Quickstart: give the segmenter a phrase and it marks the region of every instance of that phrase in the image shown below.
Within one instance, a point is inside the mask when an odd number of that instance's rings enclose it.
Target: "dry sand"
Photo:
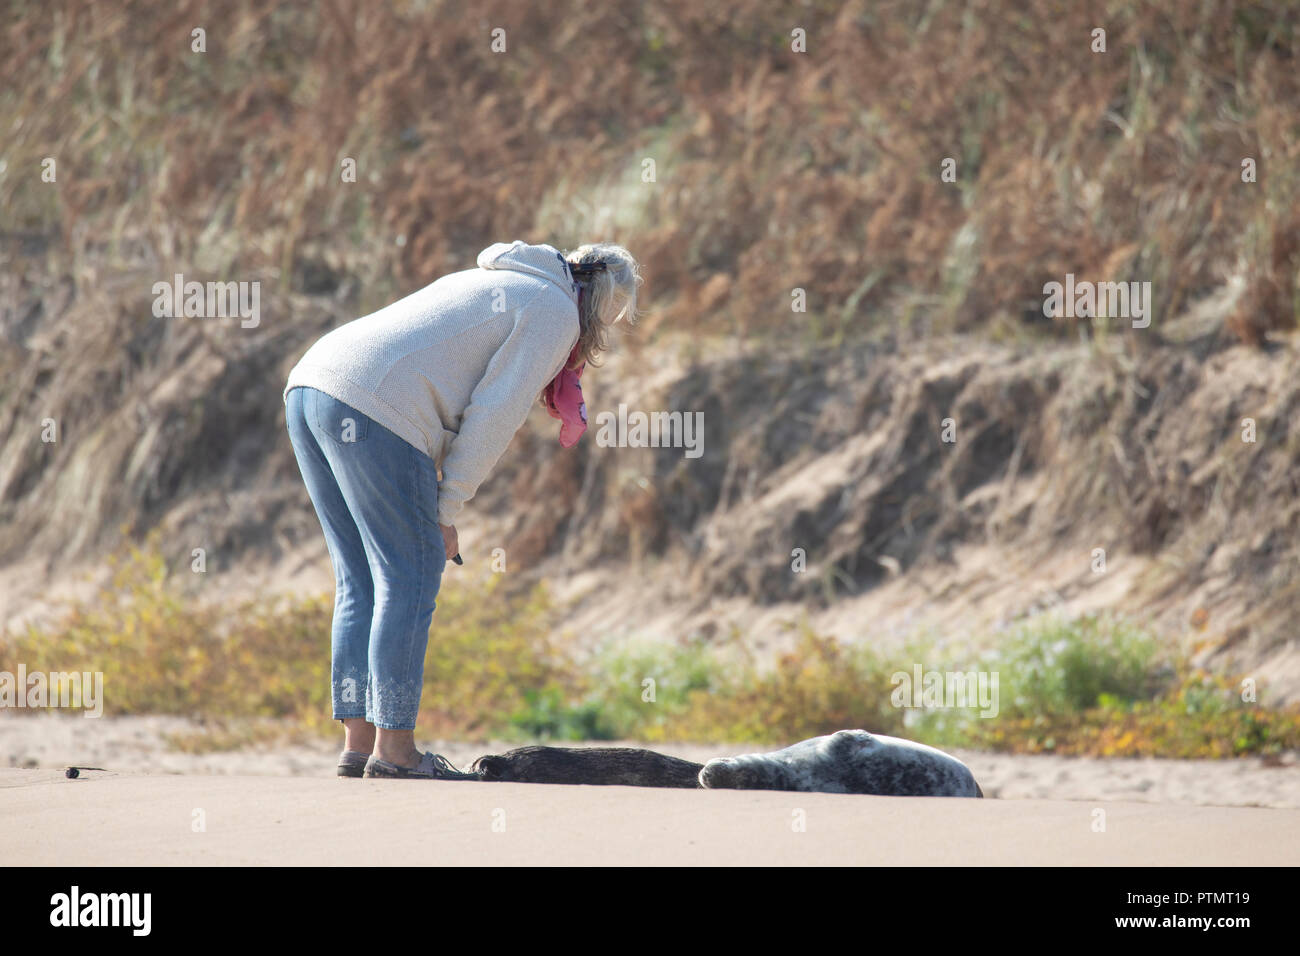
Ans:
[[[0,770],[0,864],[102,865],[281,864],[328,865],[663,865],[667,864],[878,865],[1293,865],[1300,860],[1300,811],[1049,800],[987,800],[891,798],[846,795],[274,777],[86,774],[72,781],[56,770]],[[1097,809],[1105,812],[1105,832],[1094,831]]]
[[[626,788],[351,780],[332,777],[335,748],[324,741],[196,755],[167,749],[164,735],[193,733],[195,724],[179,718],[84,718],[42,714],[0,718],[0,799],[0,864],[691,864],[1294,865],[1300,862],[1300,768],[1292,761],[1273,767],[1261,761],[1095,760],[960,753],[992,800],[910,799],[818,794],[653,790]],[[695,760],[748,750],[742,746],[661,745],[657,749]],[[438,748],[459,765],[510,745],[443,743]],[[61,769],[71,764],[109,768],[68,780]],[[1105,831],[1096,833],[1097,811],[1104,811]],[[206,829],[192,828],[200,811]]]
[[[1294,753],[1277,762],[1258,759],[1218,760],[1105,759],[1009,755],[953,751],[971,767],[987,797],[1006,799],[1108,800],[1186,805],[1260,807],[1300,809],[1300,761]],[[171,717],[126,717],[87,719],[60,714],[0,715],[0,768],[61,768],[72,764],[103,767],[126,773],[205,775],[331,776],[338,746],[322,741],[246,748],[230,752],[186,753],[170,748],[168,737],[188,737],[203,729],[193,721]],[[518,744],[420,740],[422,747],[435,749],[462,767],[484,753],[498,753]],[[712,758],[754,751],[750,745],[653,744],[652,749],[699,762]]]

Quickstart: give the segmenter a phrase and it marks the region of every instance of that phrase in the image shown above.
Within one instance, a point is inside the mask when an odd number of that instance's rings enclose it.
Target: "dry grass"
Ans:
[[[614,226],[643,258],[662,303],[709,302],[708,314],[664,307],[675,323],[747,332],[786,325],[790,288],[801,284],[825,322],[861,324],[878,303],[922,295],[934,321],[969,329],[1037,297],[1045,276],[1158,278],[1162,314],[1222,281],[1256,242],[1266,262],[1271,238],[1296,226],[1297,26],[1289,3],[1061,4],[1053,2],[813,3],[794,10],[752,3],[527,6],[495,0],[458,16],[438,5],[332,2],[316,4],[247,3],[221,17],[202,3],[23,4],[4,26],[3,98],[7,174],[0,184],[8,229],[31,234],[84,295],[122,267],[268,276],[282,290],[308,291],[354,280],[367,306],[459,264],[491,238],[533,231],[571,242]],[[42,189],[32,173],[47,155],[60,162],[59,185]],[[508,53],[490,53],[488,27],[507,28]],[[1240,183],[1240,161],[1249,155],[1259,162],[1259,183]],[[809,31],[808,54],[788,50],[793,25]],[[1090,52],[1089,30],[1106,25],[1108,53]],[[942,158],[958,160],[958,184],[939,182]],[[190,29],[206,27],[208,52],[190,53]],[[658,183],[639,182],[642,158],[657,160]],[[339,181],[344,157],[358,160],[358,182]],[[725,302],[708,293],[720,274],[731,282]]]
[[[1154,4],[995,0],[813,2],[793,8],[747,2],[622,4],[410,3],[122,3],[30,0],[9,5],[0,41],[0,562],[28,555],[78,560],[139,529],[161,526],[173,559],[205,546],[217,571],[249,548],[270,552],[317,536],[282,428],[278,397],[289,366],[317,334],[469,262],[487,242],[518,237],[566,245],[611,235],[643,259],[653,312],[635,349],[667,330],[684,330],[701,350],[736,341],[788,352],[791,339],[824,347],[875,334],[905,341],[955,331],[989,338],[1075,336],[1041,320],[1042,284],[1071,272],[1082,278],[1152,280],[1156,298],[1152,335],[1128,337],[1134,349],[1161,336],[1164,321],[1233,279],[1246,288],[1228,329],[1251,344],[1294,326],[1300,197],[1300,39],[1291,2]],[[262,325],[154,318],[151,285],[178,272],[197,279],[262,281]],[[1151,494],[1138,521],[1141,548],[1159,546],[1178,517]],[[657,501],[637,503],[646,524],[681,531],[703,508],[668,488],[663,507],[688,513],[679,522],[658,521]],[[1081,509],[1106,488],[1079,470],[1061,478]],[[792,288],[808,290],[809,314],[791,315]],[[808,30],[808,54],[790,53],[792,27]],[[59,421],[59,443],[39,442],[44,417]],[[508,53],[490,52],[491,27],[507,29]],[[1107,28],[1108,53],[1090,52],[1090,30]],[[1258,161],[1258,183],[1241,182],[1242,158]],[[940,182],[940,162],[957,160],[958,183]],[[207,53],[191,53],[191,30],[207,29]],[[58,182],[40,182],[44,158],[57,160]],[[618,515],[618,535],[653,549]],[[341,181],[343,159],[357,160],[357,182]],[[645,158],[656,160],[657,183],[640,181]],[[1099,396],[1102,412],[1132,399]]]

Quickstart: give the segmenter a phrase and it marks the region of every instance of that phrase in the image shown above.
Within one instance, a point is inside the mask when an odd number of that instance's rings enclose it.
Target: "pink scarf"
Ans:
[[[585,367],[585,361],[570,369],[580,356],[580,342],[574,347],[565,365],[551,383],[544,389],[542,398],[549,414],[562,422],[558,441],[565,449],[575,445],[587,428],[587,415],[580,382],[581,374]]]

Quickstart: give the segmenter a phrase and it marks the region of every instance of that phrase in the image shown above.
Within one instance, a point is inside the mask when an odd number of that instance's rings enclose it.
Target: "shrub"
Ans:
[[[544,589],[514,595],[495,577],[443,591],[430,631],[418,732],[438,737],[507,737],[550,740],[736,741],[775,746],[851,727],[938,744],[1017,752],[1124,756],[1223,757],[1300,748],[1300,711],[1245,704],[1233,680],[1204,673],[1177,656],[1161,654],[1155,636],[1130,621],[1108,616],[1035,619],[1017,628],[994,650],[949,661],[950,669],[999,673],[999,714],[984,720],[976,709],[907,711],[891,704],[892,675],[937,654],[919,642],[887,656],[864,644],[846,644],[803,628],[787,651],[770,660],[737,630],[716,641],[690,640],[668,645],[613,643],[584,658],[554,636],[554,614]],[[330,729],[329,650],[331,603],[328,598],[258,599],[220,605],[184,597],[156,550],[130,549],[94,600],[72,604],[58,624],[10,635],[0,645],[0,670],[104,672],[104,714],[173,714],[204,719],[207,733],[176,735],[172,745],[185,749],[226,749],[270,741],[277,731]]]

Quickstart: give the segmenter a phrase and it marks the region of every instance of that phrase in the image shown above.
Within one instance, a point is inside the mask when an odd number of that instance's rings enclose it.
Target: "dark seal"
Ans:
[[[487,755],[477,759],[471,769],[482,781],[563,784],[614,785],[645,787],[699,788],[700,764],[638,748],[561,748],[541,746],[529,746],[498,755]]]

